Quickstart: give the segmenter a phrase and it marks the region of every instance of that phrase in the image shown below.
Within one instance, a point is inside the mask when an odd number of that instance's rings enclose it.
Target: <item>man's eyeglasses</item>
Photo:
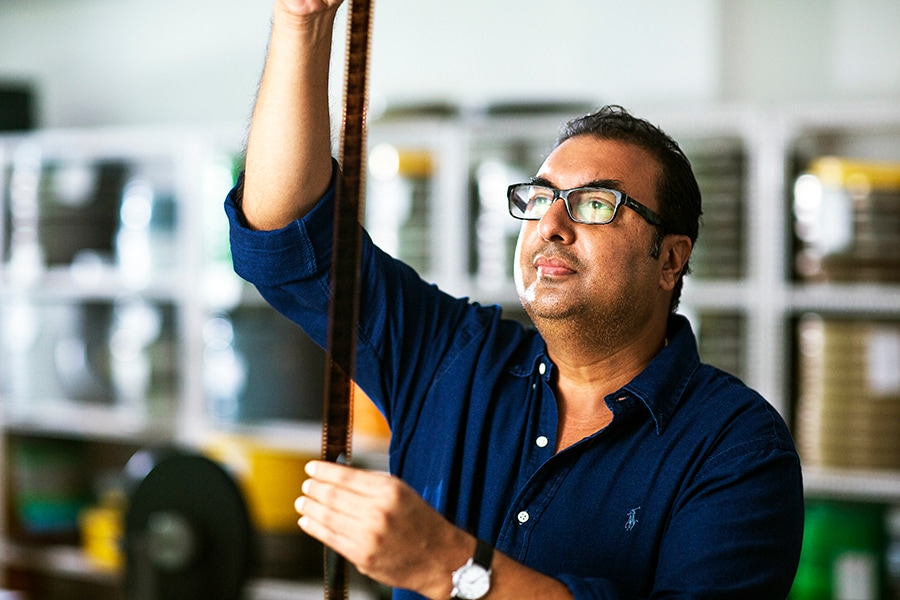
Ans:
[[[553,203],[558,199],[562,199],[570,218],[577,223],[590,224],[608,224],[614,219],[620,206],[625,205],[636,212],[652,225],[662,227],[663,221],[660,215],[622,192],[617,190],[597,187],[583,187],[564,190],[527,183],[509,185],[507,192],[509,211],[512,217],[523,220],[539,220],[547,213]]]

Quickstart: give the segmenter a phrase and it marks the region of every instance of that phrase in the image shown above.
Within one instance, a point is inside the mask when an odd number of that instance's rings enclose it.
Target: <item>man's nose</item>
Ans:
[[[544,240],[549,241],[556,241],[566,243],[573,239],[573,228],[574,222],[569,216],[565,202],[562,198],[558,198],[549,208],[539,221],[538,226],[539,233]]]

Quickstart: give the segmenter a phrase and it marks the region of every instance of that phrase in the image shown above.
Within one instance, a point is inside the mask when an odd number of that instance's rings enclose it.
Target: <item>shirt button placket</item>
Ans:
[[[539,435],[535,440],[535,444],[537,447],[542,449],[547,447],[549,443],[548,437],[544,435]],[[547,371],[547,366],[546,362],[541,361],[538,366],[538,372],[540,376],[544,376]],[[526,514],[526,521],[527,519],[527,512]],[[534,386],[537,384],[533,384],[533,388]]]
[[[529,522],[531,516],[527,510],[520,510],[516,515],[516,519],[519,525],[524,525]],[[546,448],[549,444],[549,440],[547,436],[543,435],[538,435],[534,441],[535,445],[539,448]],[[537,369],[539,376],[543,377],[547,372],[547,364],[543,361],[538,364]],[[536,387],[538,382],[536,381],[532,383],[533,391]]]

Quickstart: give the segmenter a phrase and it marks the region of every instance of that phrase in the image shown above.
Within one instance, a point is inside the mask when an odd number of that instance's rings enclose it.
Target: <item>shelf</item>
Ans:
[[[322,425],[320,423],[278,420],[265,422],[251,423],[216,421],[211,423],[211,433],[233,434],[247,438],[264,440],[267,446],[276,449],[304,453],[318,454],[321,448]]]
[[[20,568],[111,587],[119,587],[123,585],[121,572],[99,567],[92,563],[80,548],[73,546],[37,546],[5,543],[0,546],[0,560],[5,564]],[[246,596],[248,600],[318,600],[322,598],[323,583],[315,581],[292,581],[268,579],[253,579],[246,584]],[[376,597],[358,585],[351,584],[352,598],[356,600],[370,600]]]
[[[810,104],[792,106],[784,110],[784,117],[794,132],[835,132],[861,134],[892,132],[900,134],[900,107],[895,103],[872,102],[872,103],[841,106]]]
[[[147,443],[158,442],[172,439],[175,434],[173,421],[148,417],[128,408],[57,400],[27,405],[7,402],[3,408],[3,424],[6,430],[22,434],[34,434],[76,438],[83,437],[100,440]]]
[[[75,546],[51,545],[29,545],[10,543],[0,544],[0,560],[5,564],[28,570],[36,571],[54,575],[64,575],[70,578],[105,585],[114,586],[121,585],[121,578],[119,573],[108,569],[100,568],[89,560],[81,549]]]
[[[182,277],[176,273],[143,278],[139,281],[126,277],[114,264],[92,263],[52,268],[30,275],[26,281],[7,273],[0,281],[0,293],[6,297],[27,298],[39,301],[75,301],[108,300],[130,295],[140,295],[143,299],[167,302],[175,301],[183,295]]]
[[[246,587],[247,600],[321,600],[324,592],[323,584],[319,582],[290,582],[274,580],[253,580]],[[351,599],[356,600],[374,600],[376,596],[361,588],[351,584]]]
[[[681,302],[686,306],[697,309],[724,310],[745,310],[750,306],[752,287],[745,281],[717,281],[697,279],[688,276],[684,281]]]
[[[794,312],[813,311],[827,311],[860,314],[881,314],[893,317],[900,313],[900,284],[854,283],[812,283],[795,285],[788,296],[788,305]]]
[[[896,503],[900,502],[900,472],[882,471],[865,471],[841,469],[803,468],[804,486],[807,497],[830,498],[859,501]]]

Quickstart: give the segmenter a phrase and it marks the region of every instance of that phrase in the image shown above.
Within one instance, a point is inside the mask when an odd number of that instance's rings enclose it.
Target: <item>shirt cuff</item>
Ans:
[[[324,195],[307,215],[279,229],[268,231],[260,231],[249,228],[240,207],[243,189],[243,174],[225,199],[225,211],[229,221],[232,256],[235,273],[257,286],[275,286],[320,275],[328,269],[332,250],[332,238],[337,166],[335,165],[331,182]]]

